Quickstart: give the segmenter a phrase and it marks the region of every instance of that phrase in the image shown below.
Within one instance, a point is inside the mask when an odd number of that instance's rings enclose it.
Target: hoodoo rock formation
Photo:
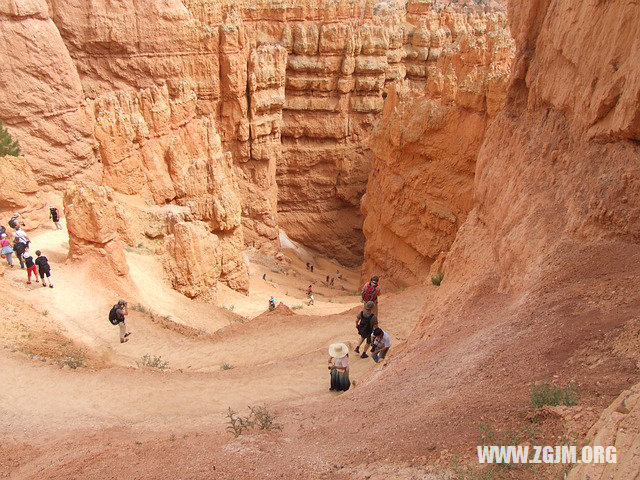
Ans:
[[[122,223],[122,216],[118,214],[111,189],[107,187],[72,185],[64,194],[64,209],[66,213],[67,227],[69,231],[69,257],[73,260],[77,260],[83,257],[93,259],[106,259],[105,265],[108,271],[113,270],[119,275],[126,275],[129,270],[124,253],[124,245],[118,234],[119,227]]]
[[[0,24],[8,41],[3,47],[7,60],[0,68],[0,82],[7,87],[7,102],[3,102],[0,114],[22,143],[28,167],[39,186],[63,188],[75,180],[110,186],[129,215],[137,218],[123,238],[133,246],[145,238],[157,241],[171,234],[175,219],[157,211],[180,212],[179,222],[199,222],[194,231],[204,227],[222,243],[239,246],[236,253],[225,247],[225,265],[237,265],[231,285],[243,277],[242,244],[273,254],[279,249],[278,230],[283,228],[291,238],[352,266],[362,262],[364,242],[360,205],[372,161],[367,140],[381,116],[385,96],[390,89],[405,90],[407,101],[416,96],[445,100],[486,120],[501,103],[502,75],[508,70],[509,50],[503,14],[456,7],[440,10],[430,1],[373,3],[331,2],[315,5],[296,2],[220,2],[208,1],[128,2],[108,6],[83,0],[62,3],[35,0],[4,2]],[[28,211],[45,204],[34,195],[18,197]],[[470,121],[479,136],[485,121]],[[203,286],[190,286],[190,295],[203,292]],[[466,204],[455,211],[461,218],[468,209]],[[384,202],[374,191],[368,200]],[[451,242],[449,233],[438,250]]]

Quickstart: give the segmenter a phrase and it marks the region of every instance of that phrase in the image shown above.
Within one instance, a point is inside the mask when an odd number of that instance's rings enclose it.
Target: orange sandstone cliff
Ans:
[[[11,163],[0,179],[14,195],[2,204],[3,212],[17,209],[31,217],[33,226],[45,218],[47,203],[60,203],[58,191],[78,181],[110,187],[126,218],[119,234],[129,245],[145,244],[165,253],[168,276],[180,291],[196,297],[216,283],[197,275],[183,279],[175,258],[175,222],[194,222],[201,241],[213,234],[226,254],[219,280],[241,290],[247,287],[242,251],[245,245],[271,254],[279,250],[278,231],[282,228],[291,238],[353,266],[362,262],[364,243],[360,202],[368,179],[372,155],[367,140],[382,115],[384,99],[392,89],[407,91],[405,97],[447,98],[488,117],[500,106],[501,74],[508,68],[502,14],[457,6],[444,9],[440,3],[425,1],[373,3],[329,2],[310,4],[299,2],[216,2],[212,1],[122,2],[115,5],[78,0],[66,2],[13,0],[2,5],[0,25],[5,31],[6,60],[0,68],[0,80],[7,94],[0,115],[23,145],[25,156]],[[195,255],[192,260],[205,265],[218,262]]]

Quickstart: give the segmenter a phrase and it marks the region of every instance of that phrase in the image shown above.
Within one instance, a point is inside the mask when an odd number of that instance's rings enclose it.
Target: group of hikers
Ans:
[[[379,276],[373,276],[362,288],[361,297],[363,304],[363,309],[357,314],[355,325],[360,338],[358,344],[354,350],[362,358],[368,358],[367,350],[371,347],[371,358],[377,363],[386,357],[391,346],[389,334],[380,328],[378,320],[378,300],[380,295]],[[349,347],[344,343],[337,343],[329,346],[329,355],[328,366],[330,373],[330,391],[345,391],[349,389],[351,384],[349,378]],[[364,350],[360,353],[360,346],[365,343]]]
[[[47,257],[43,255],[39,249],[35,251],[35,259],[30,251],[31,241],[23,229],[26,225],[20,218],[20,213],[14,213],[8,223],[9,228],[13,230],[12,236],[13,243],[9,238],[6,227],[0,225],[0,243],[2,258],[5,258],[10,268],[14,267],[13,255],[15,254],[21,268],[27,270],[27,284],[31,284],[31,278],[33,274],[36,283],[40,283],[39,276],[42,281],[43,287],[48,287],[53,288],[53,284],[51,280],[51,269]],[[50,205],[50,217],[53,221],[57,229],[61,229],[59,223],[60,217],[56,207]]]

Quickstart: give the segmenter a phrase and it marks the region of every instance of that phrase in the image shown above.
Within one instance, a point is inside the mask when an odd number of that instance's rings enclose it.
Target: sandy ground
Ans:
[[[313,275],[291,250],[275,269],[273,260],[253,255],[251,266],[251,288],[248,297],[223,289],[218,294],[222,309],[205,302],[192,301],[170,289],[164,280],[161,267],[152,254],[139,250],[126,254],[136,291],[124,291],[100,286],[100,279],[86,266],[65,262],[68,246],[66,232],[48,230],[31,236],[33,251],[39,247],[50,260],[55,288],[43,288],[38,284],[26,285],[26,271],[16,268],[4,270],[6,298],[2,315],[11,321],[4,323],[1,338],[5,348],[0,349],[2,388],[0,399],[3,433],[15,441],[31,438],[36,430],[41,435],[53,435],[74,430],[122,427],[137,429],[196,428],[206,425],[222,425],[227,407],[238,409],[250,404],[300,403],[329,401],[334,394],[328,391],[327,346],[334,341],[356,342],[355,316],[359,309],[359,274],[322,259],[315,259]],[[416,322],[418,306],[406,302],[410,292],[382,304],[381,321],[396,343],[404,341]],[[131,309],[127,324],[133,332],[129,343],[119,344],[116,329],[106,319],[110,307],[120,296],[145,307],[149,314]],[[271,294],[294,309],[295,315],[263,315]],[[350,375],[355,384],[375,366],[371,359],[353,358]],[[142,355],[159,356],[169,364],[165,371],[138,367]],[[60,361],[70,352],[79,352],[89,368],[60,368]],[[316,293],[316,305],[306,306],[305,291],[310,283]],[[337,277],[334,288],[322,284],[328,274]],[[48,350],[40,353],[46,335]],[[231,365],[233,369],[221,370],[223,364]],[[184,334],[179,326],[192,327]],[[163,318],[170,328],[156,322]]]

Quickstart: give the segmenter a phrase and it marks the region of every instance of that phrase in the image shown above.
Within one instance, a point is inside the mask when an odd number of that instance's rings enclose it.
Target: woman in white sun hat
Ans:
[[[338,343],[329,345],[329,357],[328,366],[331,376],[330,391],[346,391],[350,388],[349,371],[349,350],[347,345],[343,343]]]

